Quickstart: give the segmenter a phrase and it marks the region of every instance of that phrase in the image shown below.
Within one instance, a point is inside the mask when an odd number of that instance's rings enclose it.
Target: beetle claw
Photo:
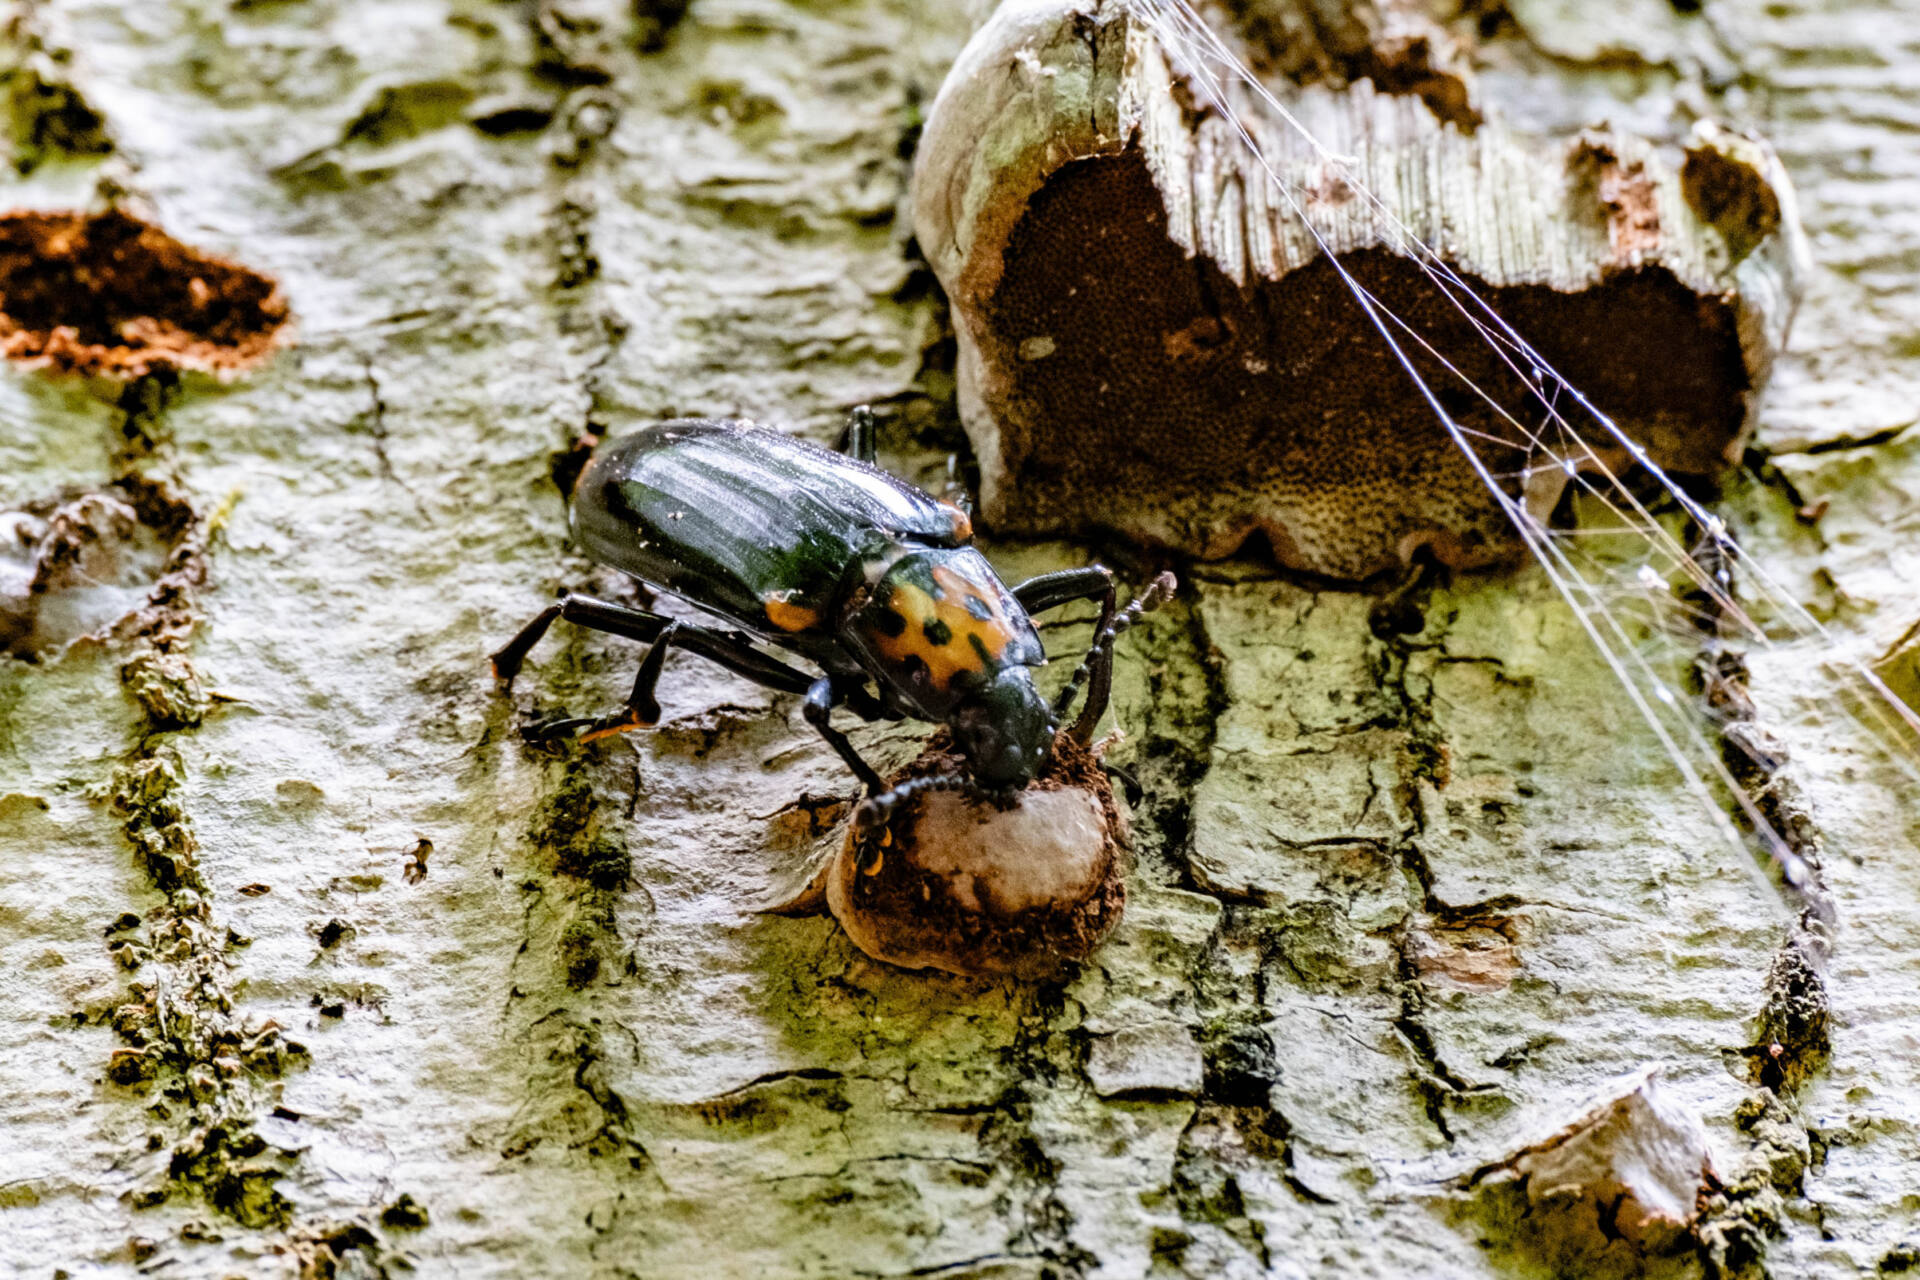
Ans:
[[[520,731],[523,739],[533,743],[544,743],[571,737],[581,729],[595,723],[591,718],[562,716],[523,725]]]
[[[660,719],[657,704],[650,714],[639,708],[628,708],[618,713],[600,717],[559,717],[526,725],[521,729],[522,737],[529,742],[542,743],[574,738],[583,743],[634,730],[653,727]]]
[[[578,742],[585,743],[638,729],[651,727],[657,720],[657,716],[652,720],[644,719],[637,715],[627,715],[620,717],[595,721],[592,727],[579,735]]]

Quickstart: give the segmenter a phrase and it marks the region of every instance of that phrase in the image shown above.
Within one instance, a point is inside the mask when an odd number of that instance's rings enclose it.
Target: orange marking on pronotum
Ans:
[[[935,596],[910,583],[897,582],[887,604],[907,622],[899,636],[874,635],[874,643],[887,658],[898,663],[915,656],[925,663],[933,686],[945,690],[954,676],[962,672],[979,672],[987,660],[996,660],[1014,638],[1013,628],[998,597],[946,568],[934,568]],[[969,599],[983,605],[988,616],[980,619],[966,606]]]

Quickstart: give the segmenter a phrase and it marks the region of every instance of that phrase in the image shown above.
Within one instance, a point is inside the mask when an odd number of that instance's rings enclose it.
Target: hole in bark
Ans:
[[[0,352],[19,363],[126,378],[138,377],[159,368],[182,368],[225,374],[248,367],[267,355],[290,318],[287,305],[272,278],[182,244],[157,227],[119,210],[101,213],[17,212],[0,215]]]
[[[655,53],[664,49],[672,32],[686,16],[691,0],[634,0],[633,6],[637,27],[635,38],[638,49],[644,53]]]
[[[538,105],[510,105],[474,117],[469,121],[476,130],[490,137],[503,137],[521,133],[530,133],[542,131],[552,122],[553,112],[549,107]]]
[[[981,326],[1008,472],[996,519],[1014,533],[1111,525],[1130,511],[1170,512],[1182,546],[1205,557],[1230,554],[1256,531],[1264,531],[1285,563],[1353,581],[1389,568],[1422,543],[1452,568],[1506,560],[1519,552],[1506,519],[1326,259],[1242,288],[1204,258],[1188,258],[1170,237],[1160,195],[1137,152],[1064,165],[1030,201],[1011,235]],[[1541,285],[1469,284],[1600,408],[1624,424],[1664,468],[1685,473],[1717,473],[1743,422],[1748,380],[1730,307],[1720,299],[1699,297],[1662,268],[1615,270],[1595,286],[1569,294]],[[1546,423],[1545,406],[1411,262],[1382,250],[1362,250],[1341,259],[1363,286],[1533,429]],[[1434,359],[1414,349],[1415,364],[1466,429],[1512,438],[1519,433]],[[1492,472],[1518,472],[1528,459],[1519,451],[1487,448]]]

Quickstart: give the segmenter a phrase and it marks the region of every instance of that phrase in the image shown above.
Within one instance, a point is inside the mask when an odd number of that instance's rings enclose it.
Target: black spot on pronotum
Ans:
[[[874,623],[875,630],[887,638],[898,638],[904,634],[908,625],[908,620],[905,615],[892,608],[888,608],[877,613]]]

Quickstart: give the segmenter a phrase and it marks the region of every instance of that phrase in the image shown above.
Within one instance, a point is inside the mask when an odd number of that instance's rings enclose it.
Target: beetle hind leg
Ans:
[[[830,722],[832,709],[841,705],[867,721],[898,718],[898,713],[860,686],[828,677],[815,678],[754,648],[745,635],[680,621],[577,594],[568,594],[535,618],[494,657],[495,671],[505,681],[518,671],[528,651],[556,619],[648,644],[631,694],[621,710],[598,718],[564,717],[526,728],[522,735],[534,742],[578,736],[584,741],[657,723],[660,713],[654,690],[669,646],[692,652],[768,689],[805,696],[804,715],[873,796],[883,791],[886,784]]]
[[[656,725],[662,713],[656,696],[656,688],[668,648],[678,639],[683,624],[675,621],[667,624],[651,643],[641,661],[631,693],[620,711],[596,718],[571,718],[554,721],[531,728],[525,736],[537,741],[548,741],[577,734],[581,742],[589,742],[605,736]]]
[[[529,728],[525,735],[534,740],[547,740],[600,729],[612,731],[641,727],[658,720],[658,709],[653,694],[668,645],[694,653],[764,687],[783,692],[804,695],[809,691],[813,677],[753,648],[747,636],[686,622],[569,592],[533,619],[517,636],[492,657],[496,674],[504,683],[518,673],[528,652],[556,619],[649,645],[624,712],[601,718],[565,718]],[[855,712],[874,719],[882,709],[870,698],[853,698],[848,701]]]
[[[509,685],[518,675],[528,654],[555,621],[561,617],[564,606],[563,602],[557,602],[544,609],[530,621],[503,647],[491,655],[491,667],[496,680]]]

